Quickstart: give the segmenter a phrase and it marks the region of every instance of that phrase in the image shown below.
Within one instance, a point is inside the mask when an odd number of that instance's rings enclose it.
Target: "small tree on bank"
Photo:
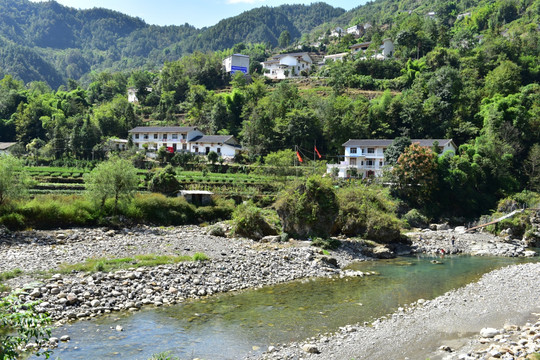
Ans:
[[[139,180],[137,175],[137,171],[130,161],[116,157],[112,157],[111,159],[98,165],[93,171],[85,176],[85,182],[88,196],[93,199],[99,202],[102,208],[105,204],[106,200],[110,198],[114,198],[114,212],[116,213],[119,200],[126,198],[130,198],[136,190],[138,185]]]

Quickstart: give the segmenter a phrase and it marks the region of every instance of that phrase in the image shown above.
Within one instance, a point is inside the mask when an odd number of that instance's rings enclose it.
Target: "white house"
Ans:
[[[10,148],[17,144],[15,143],[17,142],[0,142],[0,155],[9,153]]]
[[[365,33],[364,26],[360,25],[353,25],[355,26],[348,27],[347,30],[347,34],[352,34],[356,37],[364,36],[362,35]]]
[[[384,152],[392,143],[393,139],[381,139],[377,140],[359,139],[351,139],[343,144],[344,148],[344,160],[339,164],[327,164],[327,172],[332,173],[332,168],[337,168],[339,177],[348,177],[352,171],[356,171],[358,177],[363,178],[381,176],[385,165]],[[456,152],[457,148],[452,139],[411,139],[411,143],[417,143],[421,146],[426,147],[432,147],[437,140],[439,148],[441,154],[448,151]]]
[[[351,54],[349,53],[337,53],[339,54],[328,55],[324,56],[324,62],[325,64],[327,60],[336,61],[343,61],[345,57],[349,56]]]
[[[197,154],[206,155],[212,150],[225,158],[232,158],[243,149],[232,135],[220,136],[222,135],[206,135],[196,127],[182,127],[178,126],[164,127],[141,127],[136,127],[128,132],[132,138],[134,146],[140,149],[144,148],[147,143],[147,148],[154,151],[162,147],[166,148],[171,152],[189,152]]]
[[[375,54],[372,55],[371,58],[380,60],[384,60],[389,58],[393,56],[395,48],[393,43],[391,39],[388,38],[383,40],[383,43],[379,47]],[[361,54],[359,59],[367,59],[365,53],[372,43],[373,42],[365,42],[357,44],[350,47],[352,54]]]
[[[150,150],[156,150],[163,146],[167,148],[172,148],[173,151],[192,151],[190,147],[189,141],[196,137],[204,135],[197,127],[181,127],[177,126],[165,127],[137,127],[129,131],[129,133],[132,138],[134,146],[141,149],[145,143]]]
[[[139,101],[136,94],[137,94],[137,89],[133,87],[131,87],[127,89],[128,97],[128,102],[133,103],[138,103]]]
[[[339,37],[344,33],[344,29],[340,27],[337,27],[331,31],[330,36],[331,37]]]
[[[223,60],[222,64],[225,72],[233,74],[238,71],[243,73],[247,75],[249,71],[250,58],[246,55],[238,54],[233,54]]]
[[[243,149],[232,135],[199,135],[189,141],[191,152],[206,155],[210,152],[213,151],[224,158],[233,158]]]
[[[299,53],[292,53],[275,55],[268,60],[262,63],[264,75],[269,78],[274,79],[285,79],[300,76],[301,72],[304,71],[309,72],[313,64],[313,60],[307,52],[303,52]]]

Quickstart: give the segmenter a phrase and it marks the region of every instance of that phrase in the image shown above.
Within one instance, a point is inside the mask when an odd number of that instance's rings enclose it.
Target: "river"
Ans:
[[[191,301],[170,307],[148,308],[135,313],[114,314],[88,321],[81,321],[60,327],[53,332],[57,337],[68,333],[72,340],[67,343],[61,343],[51,357],[65,359],[148,359],[153,354],[166,351],[183,359],[238,359],[249,353],[260,353],[273,344],[302,340],[322,332],[331,332],[344,325],[370,321],[395,311],[400,306],[421,299],[432,299],[448,291],[479,279],[485,273],[503,266],[531,261],[530,259],[459,256],[440,258],[420,256],[358,263],[351,266],[354,270],[373,271],[378,275],[356,278],[312,279],[231,294],[223,294],[203,300]],[[115,329],[118,325],[124,329],[120,332]],[[434,264],[431,260],[438,260],[442,264]]]

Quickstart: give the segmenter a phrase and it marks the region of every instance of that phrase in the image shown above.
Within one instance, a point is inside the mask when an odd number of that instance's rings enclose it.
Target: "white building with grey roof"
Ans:
[[[394,139],[351,139],[343,144],[344,148],[344,160],[337,164],[327,164],[327,172],[332,174],[334,168],[338,169],[338,176],[342,178],[348,177],[354,172],[359,178],[374,177],[381,176],[386,165],[384,151],[393,143]],[[456,152],[457,148],[452,139],[411,139],[411,143],[416,143],[424,147],[432,147],[437,142],[441,154],[448,151]]]
[[[197,154],[206,155],[212,151],[225,158],[233,158],[242,148],[232,135],[206,135],[197,127],[183,127],[179,126],[159,127],[151,127],[141,126],[128,131],[131,137],[134,145],[139,149],[147,148],[154,151],[164,146],[169,152],[189,152]]]

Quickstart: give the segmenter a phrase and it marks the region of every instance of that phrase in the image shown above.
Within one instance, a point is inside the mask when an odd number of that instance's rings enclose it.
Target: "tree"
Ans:
[[[4,155],[0,155],[0,206],[5,204],[8,200],[17,198],[22,196],[25,194],[30,182],[29,178],[25,171],[21,161],[12,156]]]
[[[437,167],[436,156],[429,148],[420,146],[418,143],[413,143],[402,153],[392,171],[396,180],[397,191],[400,197],[405,200],[414,205],[422,206],[426,205],[431,197],[432,192],[435,190],[437,177],[436,169]]]
[[[540,191],[540,146],[538,143],[533,145],[527,158],[525,161],[524,167],[525,173],[528,177],[528,185],[530,190],[535,191]]]
[[[207,160],[210,161],[213,166],[218,160],[219,158],[219,155],[214,151],[210,151],[207,155]]]
[[[290,149],[287,149],[274,152],[267,154],[264,159],[267,166],[269,166],[268,172],[280,176],[284,176],[288,175],[293,171],[291,168],[294,164],[296,156],[295,152]]]
[[[288,47],[290,44],[291,40],[291,36],[289,31],[287,30],[285,30],[281,32],[281,33],[278,40],[279,47],[284,48]]]
[[[153,192],[158,192],[168,196],[173,195],[175,191],[179,190],[180,184],[176,177],[176,174],[173,167],[170,164],[163,169],[157,172],[153,177],[149,185],[149,190]]]
[[[398,160],[400,156],[404,151],[408,147],[411,145],[411,140],[407,137],[399,137],[394,139],[392,143],[384,152],[385,162],[390,165],[394,165]]]
[[[303,238],[310,236],[316,236],[327,237],[331,232],[338,214],[339,209],[337,197],[331,180],[322,178],[317,176],[312,176],[304,182],[293,184],[281,193],[276,201],[275,206],[283,227],[283,231],[291,235]]]
[[[101,163],[90,173],[85,175],[85,182],[87,195],[91,198],[98,201],[102,208],[108,198],[114,198],[114,212],[116,213],[119,200],[130,198],[136,190],[139,182],[136,169],[130,161],[115,156],[107,161]]]
[[[19,293],[14,293],[4,298],[0,298],[0,359],[13,360],[21,358],[21,349],[24,349],[27,344],[34,343],[41,345],[45,345],[45,341],[50,337],[51,333],[50,328],[46,327],[50,322],[50,318],[45,314],[37,312],[35,308],[38,302],[26,303],[22,304],[18,298]],[[43,353],[47,359],[50,355],[50,350]]]

